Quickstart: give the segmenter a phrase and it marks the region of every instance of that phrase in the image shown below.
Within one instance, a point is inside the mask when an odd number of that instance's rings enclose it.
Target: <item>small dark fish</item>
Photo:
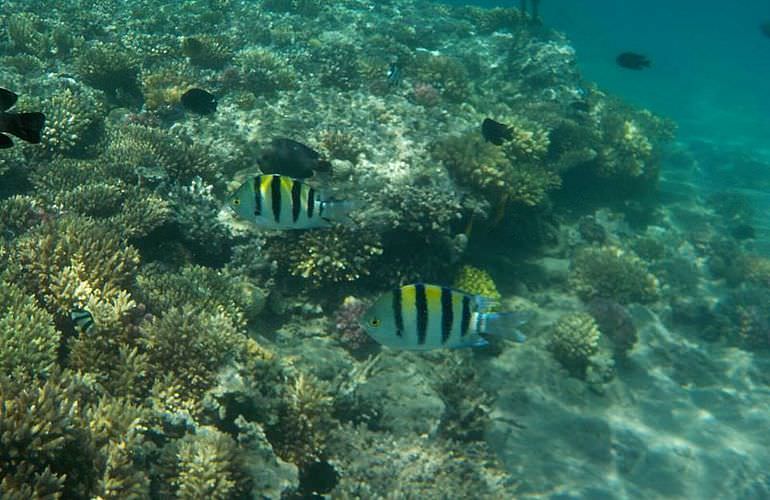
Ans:
[[[70,317],[74,324],[76,328],[80,331],[84,333],[89,333],[94,326],[94,320],[92,314],[88,311],[84,309],[79,307],[74,307],[70,312]]]
[[[192,88],[183,94],[181,98],[181,103],[185,109],[198,114],[204,115],[214,113],[217,109],[217,100],[214,95],[200,88]]]
[[[271,145],[263,151],[257,161],[263,174],[279,174],[299,179],[303,179],[313,176],[314,172],[329,172],[332,166],[330,162],[322,158],[318,152],[307,146],[291,139],[278,137],[272,140]]]
[[[641,54],[630,52],[623,52],[616,57],[616,63],[620,66],[627,69],[638,70],[650,67],[651,63],[647,57]]]
[[[401,70],[399,66],[398,66],[396,62],[391,62],[387,74],[387,79],[388,85],[392,87],[396,86],[400,83],[401,79]]]
[[[760,30],[763,35],[769,38],[770,38],[770,21],[764,21],[760,26]]]
[[[498,122],[489,118],[485,118],[481,127],[482,135],[486,141],[498,146],[502,145],[504,141],[511,140],[512,138],[512,131],[509,126]]]
[[[37,112],[28,112],[26,113],[7,111],[14,106],[18,98],[16,94],[4,88],[0,88],[0,131],[10,134],[30,143],[37,144],[41,142],[42,130],[45,124],[45,117],[43,113]],[[13,146],[13,142],[10,137],[2,133],[0,133],[0,149],[6,149]]]

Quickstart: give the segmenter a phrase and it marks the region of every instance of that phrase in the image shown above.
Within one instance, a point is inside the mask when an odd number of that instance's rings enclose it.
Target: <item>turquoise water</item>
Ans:
[[[0,237],[0,499],[490,499],[770,499],[770,251],[769,40],[758,29],[770,14],[765,3],[640,2],[543,0],[538,22],[518,11],[520,1],[488,2],[265,0],[104,0],[4,0],[0,7]],[[620,68],[615,57],[626,50],[645,54],[653,64],[640,72]]]
[[[770,9],[765,1],[748,1],[732,4],[687,0],[676,2],[599,0],[588,2],[542,0],[540,7],[544,23],[565,32],[578,52],[578,63],[585,77],[637,104],[674,118],[679,126],[681,139],[701,139],[745,148],[766,156],[770,154],[764,131],[770,128],[770,103],[767,98],[770,83],[766,77],[770,58],[770,40],[760,32],[759,25],[770,17]],[[651,71],[630,72],[616,66],[614,59],[618,53],[627,50],[644,53],[654,62]],[[519,2],[453,2],[457,4],[472,3],[489,7],[514,5]]]

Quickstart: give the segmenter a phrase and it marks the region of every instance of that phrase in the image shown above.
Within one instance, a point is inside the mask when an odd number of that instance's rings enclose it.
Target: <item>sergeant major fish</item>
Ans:
[[[526,311],[503,313],[488,312],[494,301],[485,297],[470,294],[447,287],[417,283],[403,286],[381,296],[362,317],[361,326],[378,342],[394,349],[424,351],[439,348],[455,348],[488,345],[483,334],[498,335],[522,342],[527,338],[515,328],[527,322],[532,314]]]
[[[229,206],[238,217],[265,229],[305,229],[331,226],[335,222],[344,222],[354,205],[347,201],[334,201],[325,199],[322,193],[299,180],[277,174],[258,175],[248,180],[237,189],[230,198]]]

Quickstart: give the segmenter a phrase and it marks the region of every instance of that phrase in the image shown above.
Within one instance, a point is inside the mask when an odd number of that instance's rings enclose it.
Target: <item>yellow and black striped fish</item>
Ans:
[[[494,304],[493,300],[446,287],[420,283],[403,286],[381,296],[362,317],[362,327],[378,342],[391,348],[409,350],[428,350],[444,347],[452,348],[487,345],[483,334],[500,335],[523,343],[525,337],[516,328],[529,320],[532,312],[524,311],[505,313],[488,312],[488,308]]]
[[[351,202],[326,200],[319,191],[299,180],[278,174],[262,174],[248,180],[235,191],[229,200],[229,206],[239,218],[253,223],[260,227],[270,229],[306,229],[330,226],[334,222],[344,222],[353,206]]]

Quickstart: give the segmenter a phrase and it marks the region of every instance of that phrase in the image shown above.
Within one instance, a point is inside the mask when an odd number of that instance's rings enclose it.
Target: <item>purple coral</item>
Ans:
[[[360,325],[360,319],[369,307],[367,303],[353,296],[347,296],[338,309],[335,314],[335,323],[339,336],[340,341],[345,348],[354,353],[360,352],[373,345],[374,341]]]

